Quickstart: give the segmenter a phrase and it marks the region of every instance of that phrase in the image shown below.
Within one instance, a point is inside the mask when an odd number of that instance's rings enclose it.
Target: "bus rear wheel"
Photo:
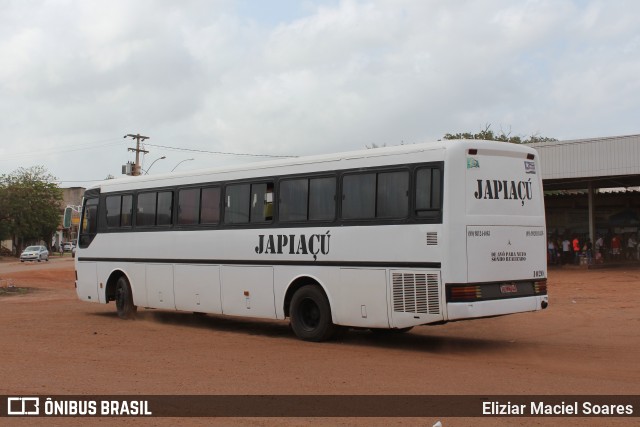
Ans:
[[[118,316],[122,319],[134,319],[137,311],[137,306],[134,306],[131,288],[126,277],[121,276],[116,283],[115,294],[115,302]]]
[[[330,306],[327,298],[321,288],[315,285],[305,285],[295,292],[290,303],[290,310],[291,326],[295,334],[301,339],[307,341],[319,342],[330,339],[335,335],[336,327],[332,322]]]

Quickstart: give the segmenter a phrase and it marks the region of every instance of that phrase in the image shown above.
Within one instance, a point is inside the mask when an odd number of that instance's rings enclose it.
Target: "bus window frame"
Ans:
[[[442,224],[445,193],[444,184],[445,178],[444,161],[427,162],[401,165],[395,164],[389,165],[317,172],[305,174],[301,173],[227,181],[205,181],[193,184],[135,189],[110,193],[99,193],[99,207],[98,233],[125,232],[145,232],[175,230],[243,229],[352,226],[366,226],[421,223],[428,224]],[[342,212],[343,182],[344,176],[355,174],[376,174],[376,205],[378,201],[378,174],[398,172],[409,172],[409,184],[408,211],[406,216],[395,218],[343,218]],[[282,221],[279,216],[280,202],[280,185],[283,181],[305,179],[309,190],[311,179],[334,179],[335,190],[334,195],[333,219]],[[425,168],[440,170],[439,192],[440,196],[439,205],[427,211],[434,213],[426,216],[419,216],[416,207],[416,192],[418,171]],[[249,189],[249,217],[247,222],[237,223],[227,223],[226,206],[227,188],[236,185],[247,185]],[[132,195],[132,226],[108,227],[106,217],[106,196]],[[272,219],[258,222],[250,222],[252,185],[265,184],[273,189]],[[200,204],[197,224],[178,224],[178,202],[179,192],[185,189],[199,189]],[[203,190],[208,188],[217,188],[219,192],[218,204],[219,212],[219,219],[217,223],[202,223],[201,215]],[[146,193],[156,193],[156,212],[153,225],[139,225],[137,219],[139,195]],[[172,220],[170,225],[157,225],[157,194],[163,192],[172,192]],[[307,218],[309,218],[310,192],[307,196]]]

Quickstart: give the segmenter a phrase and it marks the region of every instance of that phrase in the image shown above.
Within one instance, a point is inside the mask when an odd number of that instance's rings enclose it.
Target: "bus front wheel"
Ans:
[[[305,285],[295,292],[291,301],[290,308],[291,327],[296,335],[303,340],[317,342],[323,341],[332,338],[336,331],[336,326],[332,322],[331,312],[329,302],[321,288],[315,285]]]
[[[115,296],[116,307],[118,316],[122,319],[133,319],[137,311],[137,306],[134,306],[131,288],[127,279],[123,276],[118,279],[116,283]]]

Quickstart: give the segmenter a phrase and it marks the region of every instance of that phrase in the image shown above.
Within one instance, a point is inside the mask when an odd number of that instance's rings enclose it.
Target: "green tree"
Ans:
[[[530,136],[523,139],[519,136],[512,136],[510,131],[506,134],[502,129],[499,134],[491,130],[491,125],[487,124],[484,129],[476,133],[467,132],[454,134],[448,133],[442,138],[446,140],[463,139],[492,140],[520,144],[527,144],[537,142],[543,142],[558,141],[555,138],[543,137],[536,134]]]
[[[55,182],[55,178],[42,166],[35,166],[27,169],[20,168],[8,175],[0,175],[0,233],[10,236],[19,253],[25,243],[42,240],[49,244],[60,222],[60,213],[62,198],[62,192]]]

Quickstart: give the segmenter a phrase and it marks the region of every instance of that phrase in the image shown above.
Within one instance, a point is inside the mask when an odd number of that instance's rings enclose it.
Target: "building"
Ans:
[[[546,218],[548,234],[558,238],[579,236],[582,240],[590,239],[592,243],[601,235],[607,243],[616,234],[624,241],[633,235],[638,240],[640,227],[640,135],[621,136],[550,142],[530,144],[539,152],[545,197]]]

